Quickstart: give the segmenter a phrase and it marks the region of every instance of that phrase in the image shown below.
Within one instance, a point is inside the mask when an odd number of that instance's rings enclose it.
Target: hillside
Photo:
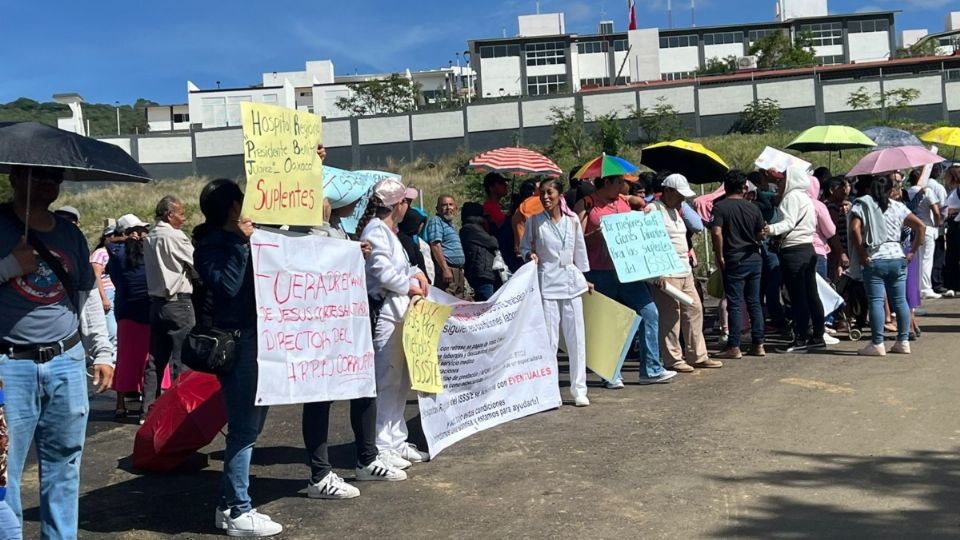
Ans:
[[[14,101],[0,105],[0,121],[35,121],[57,126],[57,118],[70,117],[69,107],[55,102],[40,102],[27,98],[20,98]],[[90,104],[82,104],[84,119],[89,121],[91,132],[89,136],[100,136],[115,135],[117,131],[116,107],[111,104]],[[155,102],[141,98],[133,105],[120,105],[120,130],[121,134],[146,133],[145,106],[155,105]]]

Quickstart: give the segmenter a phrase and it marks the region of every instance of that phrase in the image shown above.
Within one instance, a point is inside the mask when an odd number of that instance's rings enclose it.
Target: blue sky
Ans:
[[[466,40],[517,33],[517,15],[535,12],[534,0],[500,0],[391,2],[366,0],[305,2],[288,0],[216,2],[176,0],[154,3],[108,0],[93,2],[52,2],[0,0],[4,24],[0,60],[4,75],[0,90],[0,103],[24,96],[47,102],[55,92],[79,92],[90,103],[131,103],[140,96],[166,104],[185,102],[187,79],[204,88],[214,88],[218,79],[225,88],[258,83],[262,72],[300,70],[307,59],[333,59],[338,74],[442,68],[466,49]],[[960,9],[960,0],[830,0],[831,13],[900,9],[896,29],[926,28],[933,32],[942,31],[947,11]],[[617,31],[627,28],[626,0],[541,0],[541,12],[565,11],[568,32],[593,33],[600,18],[614,20]],[[773,20],[775,0],[696,0],[698,26]],[[666,0],[637,0],[637,13],[640,27],[667,27]],[[690,26],[690,0],[673,0],[674,26]]]

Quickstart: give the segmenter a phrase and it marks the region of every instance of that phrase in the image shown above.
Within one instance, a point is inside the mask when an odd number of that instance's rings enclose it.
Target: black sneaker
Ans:
[[[779,353],[786,354],[803,354],[807,353],[810,348],[807,341],[799,340],[795,340],[784,347],[779,347],[775,350]]]
[[[807,347],[808,351],[816,351],[814,350],[820,351],[825,350],[827,346],[823,338],[818,338],[816,339],[812,339],[807,342]]]

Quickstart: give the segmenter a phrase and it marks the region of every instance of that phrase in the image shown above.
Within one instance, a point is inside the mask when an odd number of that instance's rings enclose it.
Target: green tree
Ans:
[[[867,91],[866,87],[862,86],[848,95],[847,104],[852,110],[873,110],[875,115],[875,122],[883,124],[896,123],[901,116],[920,96],[920,91],[915,88],[901,88],[880,92],[881,91],[871,93]]]
[[[358,116],[373,114],[386,114],[406,112],[414,109],[419,99],[421,87],[420,83],[411,81],[396,72],[387,78],[348,84],[353,93],[348,97],[341,97],[336,100],[335,105],[342,110]]]
[[[777,69],[812,66],[817,64],[816,54],[813,48],[811,37],[806,33],[799,33],[792,42],[787,32],[775,31],[753,43],[747,54],[758,56],[758,67],[762,69]]]
[[[629,108],[632,117],[636,120],[642,139],[648,142],[654,142],[677,139],[683,137],[685,133],[684,125],[676,108],[671,104],[667,103],[666,97],[662,96],[657,99],[657,104],[650,109],[633,107]]]
[[[698,69],[696,73],[700,76],[725,74],[729,73],[733,73],[737,71],[737,56],[731,55],[723,58],[713,57],[707,60],[705,66]]]
[[[750,133],[761,134],[773,131],[779,127],[782,116],[782,112],[780,107],[778,101],[770,98],[762,98],[753,101],[747,105],[741,113],[738,120],[731,130],[742,133]]]
[[[611,155],[619,155],[626,144],[626,131],[616,113],[612,112],[607,114],[599,116],[593,119],[595,123],[595,129],[592,135],[594,144],[601,149],[601,151]]]
[[[553,127],[550,143],[548,145],[548,153],[561,166],[571,166],[582,161],[586,155],[589,142],[589,137],[583,121],[582,112],[572,107],[552,107],[550,119]]]
[[[936,39],[924,39],[908,47],[903,47],[897,48],[894,54],[895,58],[905,58],[918,57],[935,56],[937,55],[938,43]]]

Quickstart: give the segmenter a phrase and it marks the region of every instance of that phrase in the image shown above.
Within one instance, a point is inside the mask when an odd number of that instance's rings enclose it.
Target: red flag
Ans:
[[[637,30],[637,23],[635,9],[635,0],[630,0],[629,5],[629,30]]]

